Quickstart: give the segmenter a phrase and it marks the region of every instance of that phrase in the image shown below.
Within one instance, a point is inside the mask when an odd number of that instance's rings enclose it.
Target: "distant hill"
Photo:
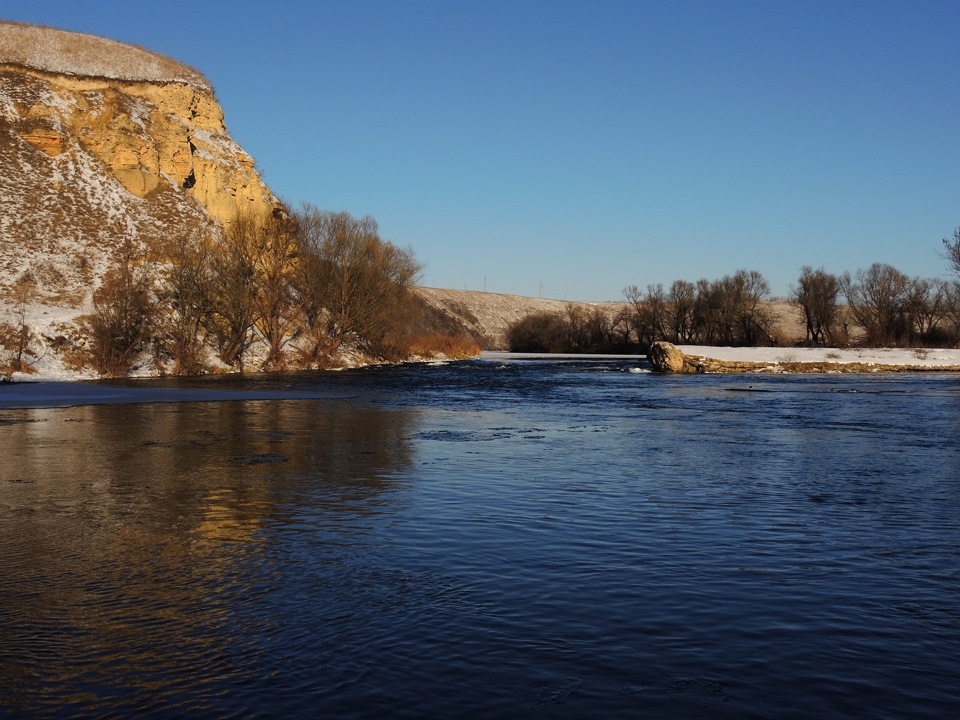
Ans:
[[[622,303],[595,303],[549,299],[483,292],[418,287],[415,292],[433,312],[433,321],[435,329],[453,333],[462,332],[476,341],[484,350],[509,350],[506,336],[507,330],[511,324],[530,314],[544,312],[563,312],[572,306],[588,309],[600,308],[613,316],[626,306]]]

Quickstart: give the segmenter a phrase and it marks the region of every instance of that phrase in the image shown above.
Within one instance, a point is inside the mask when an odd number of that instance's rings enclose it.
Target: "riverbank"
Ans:
[[[661,342],[651,346],[649,358],[655,371],[673,373],[864,373],[933,371],[946,372],[960,372],[960,349],[855,348],[851,349],[790,347],[744,348],[680,345]]]

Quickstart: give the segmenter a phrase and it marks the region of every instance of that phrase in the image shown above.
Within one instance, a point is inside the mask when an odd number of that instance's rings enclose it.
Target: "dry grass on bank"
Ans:
[[[429,334],[415,337],[409,341],[409,350],[411,356],[426,358],[467,359],[479,356],[481,349],[480,345],[464,335]]]

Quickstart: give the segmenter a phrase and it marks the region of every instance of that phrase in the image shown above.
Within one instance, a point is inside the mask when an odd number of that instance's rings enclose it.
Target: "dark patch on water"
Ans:
[[[259,455],[244,457],[236,457],[233,461],[249,465],[258,465],[280,463],[284,463],[289,461],[288,457],[282,455],[268,454],[259,454]]]
[[[502,429],[494,430],[466,431],[438,430],[429,432],[419,433],[416,435],[417,439],[445,442],[467,443],[474,442],[487,442],[505,439],[512,437],[515,433]]]
[[[569,698],[582,687],[583,683],[581,679],[576,677],[568,677],[554,682],[547,686],[540,689],[537,699],[538,704],[534,706],[534,710],[544,704],[552,704],[556,705],[566,703]]]

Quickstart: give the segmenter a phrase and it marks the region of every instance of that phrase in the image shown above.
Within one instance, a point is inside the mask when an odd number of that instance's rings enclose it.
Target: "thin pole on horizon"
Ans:
[[[485,273],[484,276],[484,283],[483,288],[484,286],[484,292],[488,291],[487,290],[487,277]]]
[[[539,285],[539,298],[543,299],[543,284],[542,281]]]

